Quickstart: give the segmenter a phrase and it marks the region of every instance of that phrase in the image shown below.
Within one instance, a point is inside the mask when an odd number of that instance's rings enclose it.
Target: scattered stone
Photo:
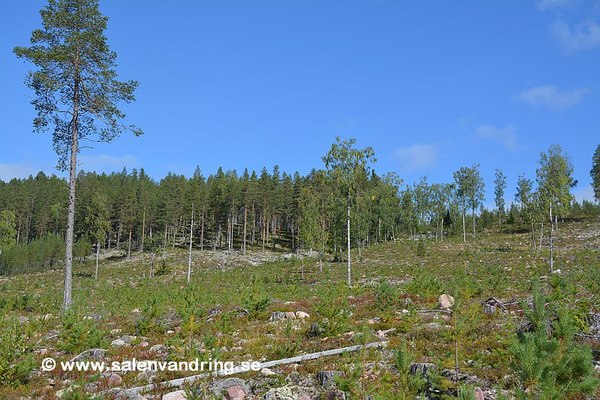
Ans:
[[[213,393],[215,397],[219,398],[224,395],[227,396],[227,393],[229,393],[228,389],[237,386],[238,386],[242,392],[243,390],[244,396],[248,396],[252,394],[252,391],[245,381],[239,378],[229,378],[224,380],[214,381],[209,384],[209,391]],[[240,393],[236,388],[235,393]]]
[[[159,344],[158,344],[151,346],[149,350],[152,352],[161,353],[167,351],[167,347],[165,345]]]
[[[242,387],[238,385],[228,387],[225,394],[225,398],[228,400],[242,400],[246,398],[246,394]]]
[[[291,312],[285,312],[286,319],[296,319],[296,315],[295,313],[290,311]]]
[[[455,303],[455,302],[454,298],[450,295],[446,294],[443,294],[439,296],[439,300],[440,308],[445,309],[451,309]]]
[[[295,385],[287,385],[282,387],[269,389],[267,393],[263,397],[264,400],[310,400],[312,395],[312,398],[319,398],[316,389],[309,387],[302,387]]]
[[[299,319],[305,319],[310,318],[310,315],[308,313],[301,311],[297,311],[295,314],[295,316]]]
[[[179,326],[182,322],[182,318],[178,315],[175,310],[171,308],[167,312],[167,313],[157,318],[157,323],[162,327],[167,330],[172,330]]]
[[[410,366],[410,374],[415,375],[419,374],[423,377],[427,376],[428,372],[431,371],[436,371],[437,369],[437,365],[432,363],[412,363]]]
[[[346,400],[346,396],[344,392],[339,390],[334,390],[336,391],[331,391],[327,394],[326,399],[329,400]]]
[[[381,323],[382,319],[380,317],[376,317],[371,319],[370,319],[366,322],[371,325],[372,325],[376,324]]]
[[[131,393],[123,390],[116,393],[116,400],[147,400],[145,397],[138,393]],[[156,396],[154,399],[158,399]]]
[[[147,341],[144,341],[140,342],[139,346],[142,347],[147,347],[149,346],[149,342]]]
[[[111,374],[107,382],[110,387],[114,387],[118,386],[122,384],[122,377],[117,374]]]
[[[111,342],[111,347],[121,347],[126,345],[126,342],[123,340],[119,338],[120,339],[116,339]]]
[[[278,374],[268,368],[262,368],[260,372],[262,376],[274,376],[278,375]]]
[[[184,390],[179,390],[177,391],[168,393],[164,395],[163,394],[162,400],[187,400],[187,396]]]
[[[287,317],[286,313],[278,311],[272,313],[269,319],[270,322],[273,322],[281,320],[288,318]]]
[[[321,336],[324,332],[325,331],[324,329],[319,323],[315,322],[311,324],[311,325],[308,332],[308,336],[312,338],[313,337],[317,337]]]
[[[493,314],[499,309],[500,309],[504,312],[508,312],[506,307],[502,301],[493,297],[489,298],[483,302],[484,313],[488,315],[492,315]]]
[[[89,315],[84,317],[85,321],[86,320],[100,321],[102,318],[102,316],[98,314],[91,314]]]
[[[33,352],[42,356],[48,355],[49,351],[47,348],[42,348],[40,349],[36,350]]]
[[[591,313],[589,316],[589,332],[594,338],[595,339],[600,339],[600,313]]]
[[[341,372],[328,370],[329,371],[321,371],[316,374],[316,378],[319,384],[324,388],[328,388],[335,387],[335,376],[341,376]]]
[[[84,387],[84,391],[87,393],[93,393],[98,391],[98,383],[87,383]]]
[[[221,314],[222,314],[222,310],[220,306],[217,306],[208,311],[208,316],[209,318],[213,318]]]
[[[474,389],[474,399],[477,400],[485,400],[485,396],[481,388],[478,387]]]
[[[72,362],[75,362],[83,360],[87,358],[92,359],[101,359],[105,357],[107,352],[107,350],[97,348],[95,349],[91,349],[84,352],[71,359]]]
[[[237,318],[242,318],[247,316],[250,314],[249,310],[248,310],[244,308],[239,308],[239,307],[235,309],[236,315]]]

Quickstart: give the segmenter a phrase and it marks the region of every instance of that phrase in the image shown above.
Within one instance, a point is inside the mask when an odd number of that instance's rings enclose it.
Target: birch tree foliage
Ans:
[[[501,222],[503,217],[505,213],[505,201],[504,197],[506,186],[507,186],[506,181],[506,177],[501,169],[496,169],[494,182],[495,186],[494,192],[495,196],[495,202],[497,211]]]
[[[563,151],[561,145],[552,145],[547,152],[540,155],[539,166],[536,172],[537,177],[539,201],[542,208],[546,214],[550,213],[550,207],[554,215],[563,215],[569,209],[574,196],[570,193],[570,189],[576,185],[572,175],[573,173],[573,166],[568,157]]]

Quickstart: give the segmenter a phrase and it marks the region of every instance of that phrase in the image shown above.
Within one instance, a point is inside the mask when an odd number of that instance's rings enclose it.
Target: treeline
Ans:
[[[313,170],[305,176],[281,172],[276,165],[272,171],[225,171],[221,169],[205,177],[198,167],[191,178],[170,173],[159,181],[152,180],[143,169],[107,174],[80,172],[77,178],[76,236],[78,241],[75,257],[89,254],[94,248],[126,250],[128,256],[135,251],[160,251],[168,247],[188,246],[191,228],[194,249],[229,250],[265,249],[293,251],[301,248],[332,254],[342,260],[347,238],[347,212],[351,209],[351,246],[360,250],[370,244],[395,239],[400,235],[422,235],[441,240],[447,235],[461,234],[466,241],[468,231],[474,234],[483,227],[493,224],[524,224],[530,228],[533,247],[548,228],[553,231],[559,221],[574,205],[579,212],[597,212],[598,208],[590,203],[576,204],[569,190],[574,186],[571,164],[558,145],[540,156],[538,173],[535,180],[519,177],[515,201],[507,208],[504,203],[506,179],[501,171],[497,171],[494,190],[496,205],[494,210],[484,209],[485,187],[478,164],[455,171],[453,183],[429,183],[425,177],[413,185],[404,185],[394,172],[379,176],[365,161],[343,181],[339,173],[344,163],[326,162],[326,168]],[[63,179],[40,172],[34,177],[0,183],[0,273],[49,268],[64,255],[56,241],[63,241],[66,228],[67,183]],[[336,158],[350,154],[354,141],[338,141]]]

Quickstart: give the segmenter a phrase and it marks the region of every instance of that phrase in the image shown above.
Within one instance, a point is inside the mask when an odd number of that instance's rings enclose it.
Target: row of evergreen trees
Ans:
[[[532,244],[536,241],[535,231],[543,232],[545,221],[553,230],[558,216],[563,216],[574,201],[569,191],[574,184],[572,176],[573,168],[559,146],[554,146],[540,157],[536,191],[532,180],[522,177],[518,179],[516,202],[506,211],[503,199],[507,181],[501,171],[496,172],[495,188],[496,208],[493,212],[483,209],[484,185],[477,165],[462,168],[455,172],[453,183],[428,183],[425,177],[411,186],[403,186],[400,178],[392,173],[381,176],[363,164],[352,178],[352,195],[327,163],[325,169],[313,170],[305,176],[281,172],[277,166],[270,172],[264,168],[259,173],[245,170],[242,174],[221,169],[207,177],[197,168],[191,178],[170,173],[160,181],[153,180],[143,169],[109,174],[80,172],[77,178],[78,196],[75,231],[78,239],[107,249],[144,250],[149,251],[188,242],[192,217],[194,218],[193,235],[195,248],[216,250],[277,249],[295,250],[301,248],[333,253],[340,259],[347,240],[347,204],[351,209],[351,245],[360,249],[369,244],[394,239],[399,235],[414,235],[426,232],[440,240],[446,235],[460,232],[466,241],[467,214],[472,216],[473,235],[477,230],[477,220],[484,224],[508,222],[526,223],[532,230]],[[8,249],[13,244],[23,245],[50,235],[65,237],[68,184],[62,179],[39,172],[37,176],[0,183],[0,248]],[[338,141],[338,149],[350,150],[354,141]],[[90,247],[79,244],[82,251]],[[46,266],[48,261],[37,265]]]

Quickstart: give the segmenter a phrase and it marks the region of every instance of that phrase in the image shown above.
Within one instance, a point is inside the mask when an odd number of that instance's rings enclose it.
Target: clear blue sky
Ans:
[[[117,52],[119,78],[140,80],[137,102],[124,107],[129,121],[145,129],[142,137],[123,136],[110,144],[83,150],[81,169],[107,171],[144,167],[156,179],[170,171],[190,176],[197,164],[206,175],[218,169],[259,169],[279,164],[282,171],[307,173],[312,167],[322,168],[321,159],[337,135],[356,138],[358,146],[372,146],[377,154],[377,172],[396,171],[409,184],[425,174],[430,182],[451,181],[453,170],[479,162],[487,185],[487,204],[492,203],[494,168],[502,168],[508,177],[507,200],[512,200],[516,179],[521,173],[533,179],[539,154],[555,142],[561,144],[574,163],[578,198],[591,198],[590,176],[591,157],[600,140],[600,2],[592,0],[499,0],[439,1],[345,0],[196,1],[102,0],[101,11],[110,18],[107,34],[112,49]],[[33,107],[29,103],[33,95],[22,82],[31,66],[12,55],[14,45],[27,45],[32,30],[40,26],[39,10],[46,4],[41,0],[4,1],[0,6],[0,180],[22,177],[40,170],[53,173],[56,160],[49,135],[32,134]]]

